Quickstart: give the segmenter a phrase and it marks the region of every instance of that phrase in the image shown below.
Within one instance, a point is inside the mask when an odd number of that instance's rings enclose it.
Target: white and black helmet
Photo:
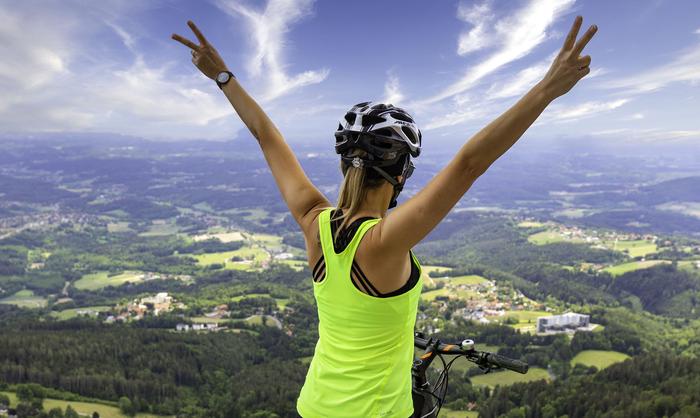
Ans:
[[[421,133],[411,116],[404,110],[391,104],[375,103],[370,101],[356,104],[340,119],[335,134],[336,143],[335,149],[345,163],[351,164],[355,167],[370,167],[393,185],[395,191],[388,208],[396,207],[396,199],[401,191],[405,182],[411,175],[414,169],[410,157],[419,157],[421,150]],[[349,156],[350,151],[355,148],[363,149],[368,153],[368,157]],[[403,179],[400,183],[393,175],[403,174]],[[393,172],[399,169],[396,173],[390,174],[387,170]]]
[[[421,133],[411,116],[404,109],[388,104],[369,102],[364,102],[354,105],[340,120],[335,134],[336,140],[336,153],[343,155],[349,148],[359,147],[366,150],[370,154],[382,160],[394,160],[397,155],[392,155],[393,151],[399,154],[408,151],[413,158],[418,157],[421,150]],[[375,138],[374,143],[360,143],[366,141],[358,141],[363,133]]]

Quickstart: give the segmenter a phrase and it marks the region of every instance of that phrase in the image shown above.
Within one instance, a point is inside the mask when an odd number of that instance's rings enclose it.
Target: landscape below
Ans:
[[[250,158],[244,150],[228,154],[212,144],[86,143],[79,141],[8,141],[0,146],[10,158],[2,158],[0,221],[0,412],[5,404],[31,414],[69,406],[82,415],[209,417],[291,417],[318,338],[318,321],[304,239],[283,203],[263,159]],[[644,166],[607,173],[632,211],[622,215],[609,182],[596,183],[597,173],[616,165],[599,162],[588,171],[562,171],[556,176],[533,173],[539,188],[514,184],[504,192],[510,168],[497,169],[482,180],[414,251],[422,266],[423,284],[415,329],[448,341],[476,340],[477,348],[528,361],[531,370],[525,375],[507,371],[484,371],[459,358],[450,369],[449,391],[440,416],[527,417],[649,416],[700,417],[700,309],[700,218],[696,210],[699,197],[690,185],[699,178],[658,171],[638,185]],[[300,160],[326,195],[333,199],[339,178],[336,161],[302,153]],[[436,378],[443,363],[435,361],[429,375]],[[402,200],[417,192],[416,186],[407,185]],[[429,180],[416,171],[416,185]],[[566,166],[566,157],[550,158]]]

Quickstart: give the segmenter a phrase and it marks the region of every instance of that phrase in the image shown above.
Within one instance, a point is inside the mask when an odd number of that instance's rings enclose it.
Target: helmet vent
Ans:
[[[404,133],[409,139],[413,144],[419,143],[418,142],[418,141],[414,134],[408,127],[402,126],[401,128]]]
[[[404,114],[395,112],[392,112],[391,115],[393,118],[407,122],[412,123],[414,122],[411,118]]]
[[[387,128],[381,128],[383,129],[379,129],[372,132],[375,134],[390,137],[392,137],[393,132],[391,129]]]
[[[350,125],[354,125],[356,119],[356,115],[354,113],[350,112],[349,112],[345,114],[345,119]]]
[[[372,115],[364,115],[362,119],[362,126],[368,126],[377,124],[387,121],[383,118],[378,116]]]

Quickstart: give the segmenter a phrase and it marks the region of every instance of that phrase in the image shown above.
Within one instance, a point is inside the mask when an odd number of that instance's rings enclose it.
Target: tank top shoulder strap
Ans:
[[[336,208],[326,208],[319,216],[319,232],[324,258],[328,261],[329,258],[343,258],[345,262],[347,257],[351,263],[357,247],[362,237],[367,231],[370,228],[381,220],[381,218],[374,218],[363,221],[348,244],[340,253],[336,253],[333,240],[330,217],[332,211]]]

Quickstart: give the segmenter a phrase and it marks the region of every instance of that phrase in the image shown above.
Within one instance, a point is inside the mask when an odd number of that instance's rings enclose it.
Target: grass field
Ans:
[[[114,222],[112,223],[108,223],[107,226],[108,232],[111,233],[127,232],[131,230],[128,225],[129,225],[129,222]]]
[[[697,261],[689,260],[680,260],[682,261],[678,261],[678,269],[683,270],[694,273],[700,273],[700,269],[696,266]]]
[[[518,222],[517,226],[522,228],[526,228],[541,227],[543,224],[539,222],[531,221],[524,221],[519,223]]]
[[[116,287],[124,284],[128,282],[137,283],[143,280],[143,273],[136,271],[126,271],[122,273],[114,276],[108,276],[108,272],[101,272],[83,275],[80,279],[73,284],[77,289],[84,290],[97,290],[109,286],[114,286]]]
[[[98,412],[101,418],[125,418],[128,416],[121,413],[118,407],[100,403],[95,403],[59,400],[53,399],[44,399],[43,406],[45,411],[48,411],[53,408],[58,407],[65,411],[66,406],[71,405],[80,415],[91,416],[93,412]],[[17,406],[17,399],[15,393],[11,392],[0,392],[8,396],[10,399],[11,406]],[[135,416],[138,418],[148,418],[165,417],[163,416],[140,413]]]
[[[96,312],[102,312],[110,310],[112,308],[109,306],[92,306],[88,307],[85,307],[69,309],[61,311],[52,311],[50,315],[60,320],[65,320],[70,319],[76,317],[80,315],[87,315],[85,314],[79,314],[79,312],[85,312],[90,311],[88,315],[92,316],[96,316]]]
[[[231,232],[217,233],[213,233],[197,235],[192,237],[193,241],[200,241],[207,240],[212,238],[216,238],[225,243],[236,241],[241,241],[245,239],[241,232],[237,231],[233,231]]]
[[[165,220],[154,220],[149,228],[147,232],[140,233],[137,235],[146,237],[151,236],[155,236],[174,235],[178,233],[179,229],[177,225],[172,222]]]
[[[608,267],[601,270],[608,272],[614,276],[622,275],[622,274],[639,269],[648,268],[661,263],[668,263],[671,261],[665,260],[649,260],[645,261],[637,261],[626,263]]]
[[[539,311],[528,311],[514,310],[512,311],[507,311],[503,318],[512,317],[518,320],[518,324],[507,324],[510,326],[523,332],[534,333],[536,332],[537,322],[537,318],[544,316],[549,316],[553,314],[551,312]]]
[[[451,268],[449,267],[430,265],[421,265],[422,271],[424,274],[429,275],[429,273],[433,272],[437,272],[439,273],[451,270]]]
[[[230,251],[197,255],[194,257],[198,260],[198,264],[204,266],[218,263],[225,265],[224,269],[251,270],[259,269],[261,263],[271,258],[269,253],[259,246],[250,247],[246,246],[234,251]],[[230,259],[235,256],[242,257],[245,261],[231,261]]]
[[[47,306],[47,299],[40,296],[35,296],[32,290],[21,290],[11,296],[1,299],[0,298],[0,303],[5,304],[9,304],[14,305],[19,307],[30,308],[41,308]]]
[[[535,367],[531,367],[526,375],[507,370],[502,372],[491,372],[487,374],[474,376],[471,377],[472,384],[476,386],[488,386],[493,388],[497,385],[505,386],[521,382],[526,382],[544,379],[549,380],[550,378],[548,372],[544,369]]]
[[[574,366],[577,362],[587,366],[594,366],[601,370],[615,363],[623,361],[631,357],[626,354],[614,351],[592,350],[584,350],[576,355],[571,361],[571,365]]]
[[[458,276],[445,279],[435,279],[440,280],[455,286],[460,285],[476,285],[488,282],[487,278],[477,275],[466,275],[462,276]]]
[[[302,271],[304,268],[304,266],[308,266],[308,262],[301,260],[296,260],[286,259],[284,260],[275,260],[275,262],[288,265],[290,267],[297,271]]]
[[[421,294],[421,298],[427,301],[432,301],[438,296],[447,296],[452,298],[468,300],[474,298],[479,298],[480,296],[478,292],[469,290],[458,290],[446,287],[439,289],[426,291]]]
[[[645,240],[632,240],[630,241],[603,241],[602,244],[613,250],[622,252],[626,250],[630,257],[646,256],[648,254],[657,253],[657,246],[654,242]]]
[[[560,234],[558,231],[548,230],[531,235],[528,237],[528,241],[534,244],[538,245],[542,245],[559,242],[582,242],[584,241],[578,238],[572,239],[566,237]]]

